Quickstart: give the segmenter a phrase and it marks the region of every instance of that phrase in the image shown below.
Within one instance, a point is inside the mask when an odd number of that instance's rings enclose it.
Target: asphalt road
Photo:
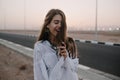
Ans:
[[[76,41],[78,49],[79,55],[80,59],[79,57],[79,62],[82,64],[96,69],[109,73],[119,76],[120,76],[120,46],[111,46],[100,44],[83,43],[81,43]]]
[[[82,64],[93,68],[96,69],[112,74],[117,75],[115,76],[120,76],[120,46],[111,46],[100,44],[83,43],[82,43],[78,41],[76,41],[77,47],[78,47],[79,59],[80,64]],[[0,33],[0,38],[8,40],[22,45],[32,48],[34,47],[34,43],[36,42],[36,37],[22,35],[10,34]]]

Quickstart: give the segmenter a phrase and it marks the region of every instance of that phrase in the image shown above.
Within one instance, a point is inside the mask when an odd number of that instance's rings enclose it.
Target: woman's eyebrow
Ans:
[[[61,20],[54,20],[54,22],[59,22]]]

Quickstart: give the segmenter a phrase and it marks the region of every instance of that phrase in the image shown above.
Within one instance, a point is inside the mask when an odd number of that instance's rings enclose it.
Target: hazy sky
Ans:
[[[58,8],[64,11],[65,15],[66,13],[68,29],[94,29],[95,27],[95,20],[96,4],[96,0],[0,0],[0,29],[35,29],[39,29],[43,23],[44,18],[48,11],[53,8]],[[117,28],[115,27],[120,27],[120,0],[98,0],[98,28],[103,28],[103,27],[107,28],[110,27]],[[25,28],[24,25],[24,21],[25,23]]]

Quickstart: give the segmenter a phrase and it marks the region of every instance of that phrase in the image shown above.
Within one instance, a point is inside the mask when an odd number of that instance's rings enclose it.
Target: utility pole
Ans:
[[[4,7],[4,32],[6,29],[6,9]]]
[[[24,0],[24,33],[26,37],[26,0]]]
[[[7,8],[6,6],[5,3],[6,4],[4,0],[3,3],[4,6],[3,7],[4,12],[3,10],[4,15],[3,13],[4,16],[2,17],[4,18],[3,20],[4,28],[5,33],[6,31],[6,16],[7,12],[6,14],[7,10],[6,12]]]
[[[98,11],[98,0],[96,0],[96,9],[95,22],[95,39],[97,42],[98,38],[98,27],[97,29],[98,25],[97,23]]]

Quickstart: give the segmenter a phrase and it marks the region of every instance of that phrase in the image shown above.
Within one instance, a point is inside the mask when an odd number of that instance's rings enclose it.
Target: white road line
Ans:
[[[87,40],[78,40],[81,42],[85,42]]]
[[[109,45],[113,46],[113,43],[111,42],[105,42],[105,45]]]
[[[99,43],[96,41],[91,41],[91,43],[95,44]]]

